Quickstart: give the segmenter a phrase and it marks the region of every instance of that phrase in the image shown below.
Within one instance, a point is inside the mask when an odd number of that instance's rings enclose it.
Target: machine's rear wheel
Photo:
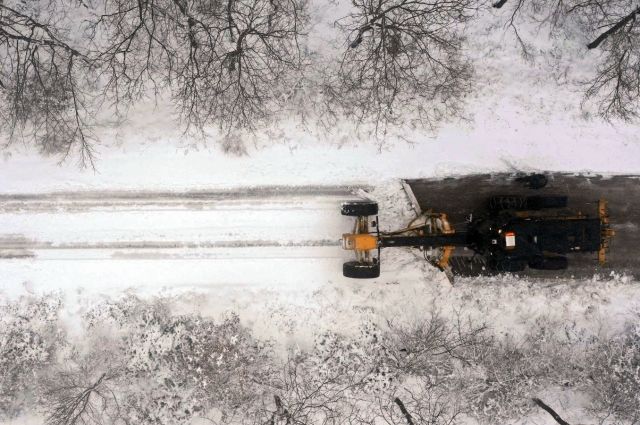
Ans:
[[[344,277],[360,279],[376,278],[380,276],[380,263],[363,263],[356,261],[351,261],[343,264],[343,273]]]
[[[514,273],[520,272],[524,271],[527,265],[525,261],[519,259],[509,258],[501,258],[496,261],[491,265],[493,269],[499,272]]]
[[[370,216],[378,214],[378,205],[376,202],[364,200],[356,200],[354,201],[349,201],[342,203],[341,210],[341,214],[345,216]]]
[[[544,270],[564,270],[568,268],[568,261],[566,257],[562,256],[555,256],[553,257],[539,257],[529,262],[529,267],[533,269]]]
[[[526,208],[527,201],[527,197],[516,196],[512,196],[509,195],[505,196],[494,196],[489,198],[489,209],[493,211],[510,210],[521,210]]]
[[[566,208],[568,197],[566,196],[549,195],[545,196],[529,196],[529,197],[510,195],[505,196],[494,196],[489,198],[489,209],[493,211],[512,210],[522,211],[527,210],[537,210],[555,208]]]
[[[527,198],[527,205],[528,209],[539,210],[537,209],[560,208],[566,208],[567,206],[568,196],[531,196]]]

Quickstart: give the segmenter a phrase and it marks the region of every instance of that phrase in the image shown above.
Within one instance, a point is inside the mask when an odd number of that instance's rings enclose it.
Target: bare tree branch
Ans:
[[[471,67],[460,53],[463,40],[461,33],[462,25],[474,15],[478,3],[466,0],[429,2],[425,0],[354,0],[352,13],[337,22],[350,41],[341,61],[334,101],[342,105],[343,113],[359,122],[374,122],[377,134],[379,127],[384,132],[385,125],[413,120],[424,125],[431,126],[446,115],[455,116],[459,111],[460,102],[469,89]]]
[[[593,41],[587,45],[587,49],[592,49],[596,48],[606,39],[610,36],[618,31],[630,22],[635,20],[637,14],[640,13],[640,7],[639,7],[633,11],[618,22],[606,31],[601,34]]]
[[[43,4],[35,2],[28,7],[19,4],[13,7],[7,2],[0,2],[0,93],[5,100],[0,107],[0,115],[7,117],[2,126],[9,136],[9,143],[18,138],[26,138],[34,142],[43,153],[69,155],[72,150],[78,148],[81,165],[94,165],[93,139],[90,133],[88,123],[92,114],[86,105],[91,64],[87,54],[71,43],[64,34],[73,21],[69,16],[65,4],[45,3],[46,9],[39,9]]]
[[[640,8],[634,0],[558,0],[551,2],[540,0],[518,0],[514,4],[507,26],[513,29],[524,56],[530,59],[531,53],[518,32],[518,25],[525,19],[535,22],[548,24],[551,31],[562,30],[567,23],[569,28],[579,28],[589,37],[594,36],[593,41],[587,44],[589,51],[600,47],[601,55],[593,56],[594,66],[594,74],[585,84],[585,101],[594,101],[598,109],[598,114],[605,119],[617,118],[625,120],[630,120],[637,117],[640,107],[640,53],[636,47],[640,42],[640,29],[635,22]],[[506,1],[493,5],[502,7]],[[597,36],[593,34],[599,32]]]
[[[552,416],[555,421],[561,425],[570,425],[570,424],[562,419],[554,410],[539,399],[537,398],[533,398],[532,400],[540,407]]]

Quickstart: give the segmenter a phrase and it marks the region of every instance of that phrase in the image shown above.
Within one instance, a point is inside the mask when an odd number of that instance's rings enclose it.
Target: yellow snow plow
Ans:
[[[527,268],[546,270],[562,270],[568,267],[567,255],[579,252],[598,252],[598,262],[603,265],[606,261],[606,252],[615,233],[610,226],[606,200],[599,200],[597,215],[590,216],[567,208],[567,196],[531,196],[525,197],[507,195],[490,197],[487,201],[486,212],[469,221],[463,231],[457,231],[449,221],[446,213],[426,211],[410,222],[406,228],[386,232],[380,231],[377,218],[378,206],[376,202],[365,200],[343,202],[341,209],[342,215],[355,217],[353,232],[342,234],[342,245],[344,249],[354,251],[355,261],[344,262],[342,275],[352,278],[374,278],[380,276],[380,252],[382,248],[395,247],[417,247],[424,250],[426,258],[433,264],[443,270],[448,269],[450,259],[456,247],[464,247],[472,250],[484,259],[489,269],[500,272],[519,272]]]

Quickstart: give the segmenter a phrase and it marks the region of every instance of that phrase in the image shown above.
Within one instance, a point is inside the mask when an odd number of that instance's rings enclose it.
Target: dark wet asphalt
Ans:
[[[610,177],[561,174],[547,174],[548,182],[547,186],[541,189],[533,190],[516,181],[516,174],[482,174],[456,178],[407,180],[421,208],[449,213],[450,221],[457,224],[457,229],[462,230],[470,213],[481,211],[490,196],[510,194],[515,195],[569,195],[569,206],[586,214],[597,216],[597,201],[604,197],[609,203],[609,209],[612,226],[616,233],[607,256],[609,262],[603,267],[598,265],[597,254],[582,254],[570,256],[570,267],[566,272],[526,270],[526,274],[533,276],[548,277],[560,274],[564,276],[587,277],[597,274],[608,275],[613,271],[640,278],[640,260],[638,256],[640,244],[640,176],[620,176]],[[453,264],[454,272],[463,275],[474,275],[484,273],[481,262],[471,257],[471,253],[458,250]]]

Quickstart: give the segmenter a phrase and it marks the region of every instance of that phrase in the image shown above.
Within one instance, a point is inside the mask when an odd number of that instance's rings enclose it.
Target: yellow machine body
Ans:
[[[610,223],[607,205],[608,205],[606,200],[601,199],[598,204],[598,212],[601,223],[602,232],[601,239],[601,245],[600,249],[598,253],[598,260],[601,266],[606,264],[606,253],[609,248],[611,240],[615,235],[615,231],[610,227]]]
[[[369,234],[343,234],[342,240],[343,248],[347,250],[366,251],[370,250],[377,249],[378,245],[378,239],[375,235]]]

